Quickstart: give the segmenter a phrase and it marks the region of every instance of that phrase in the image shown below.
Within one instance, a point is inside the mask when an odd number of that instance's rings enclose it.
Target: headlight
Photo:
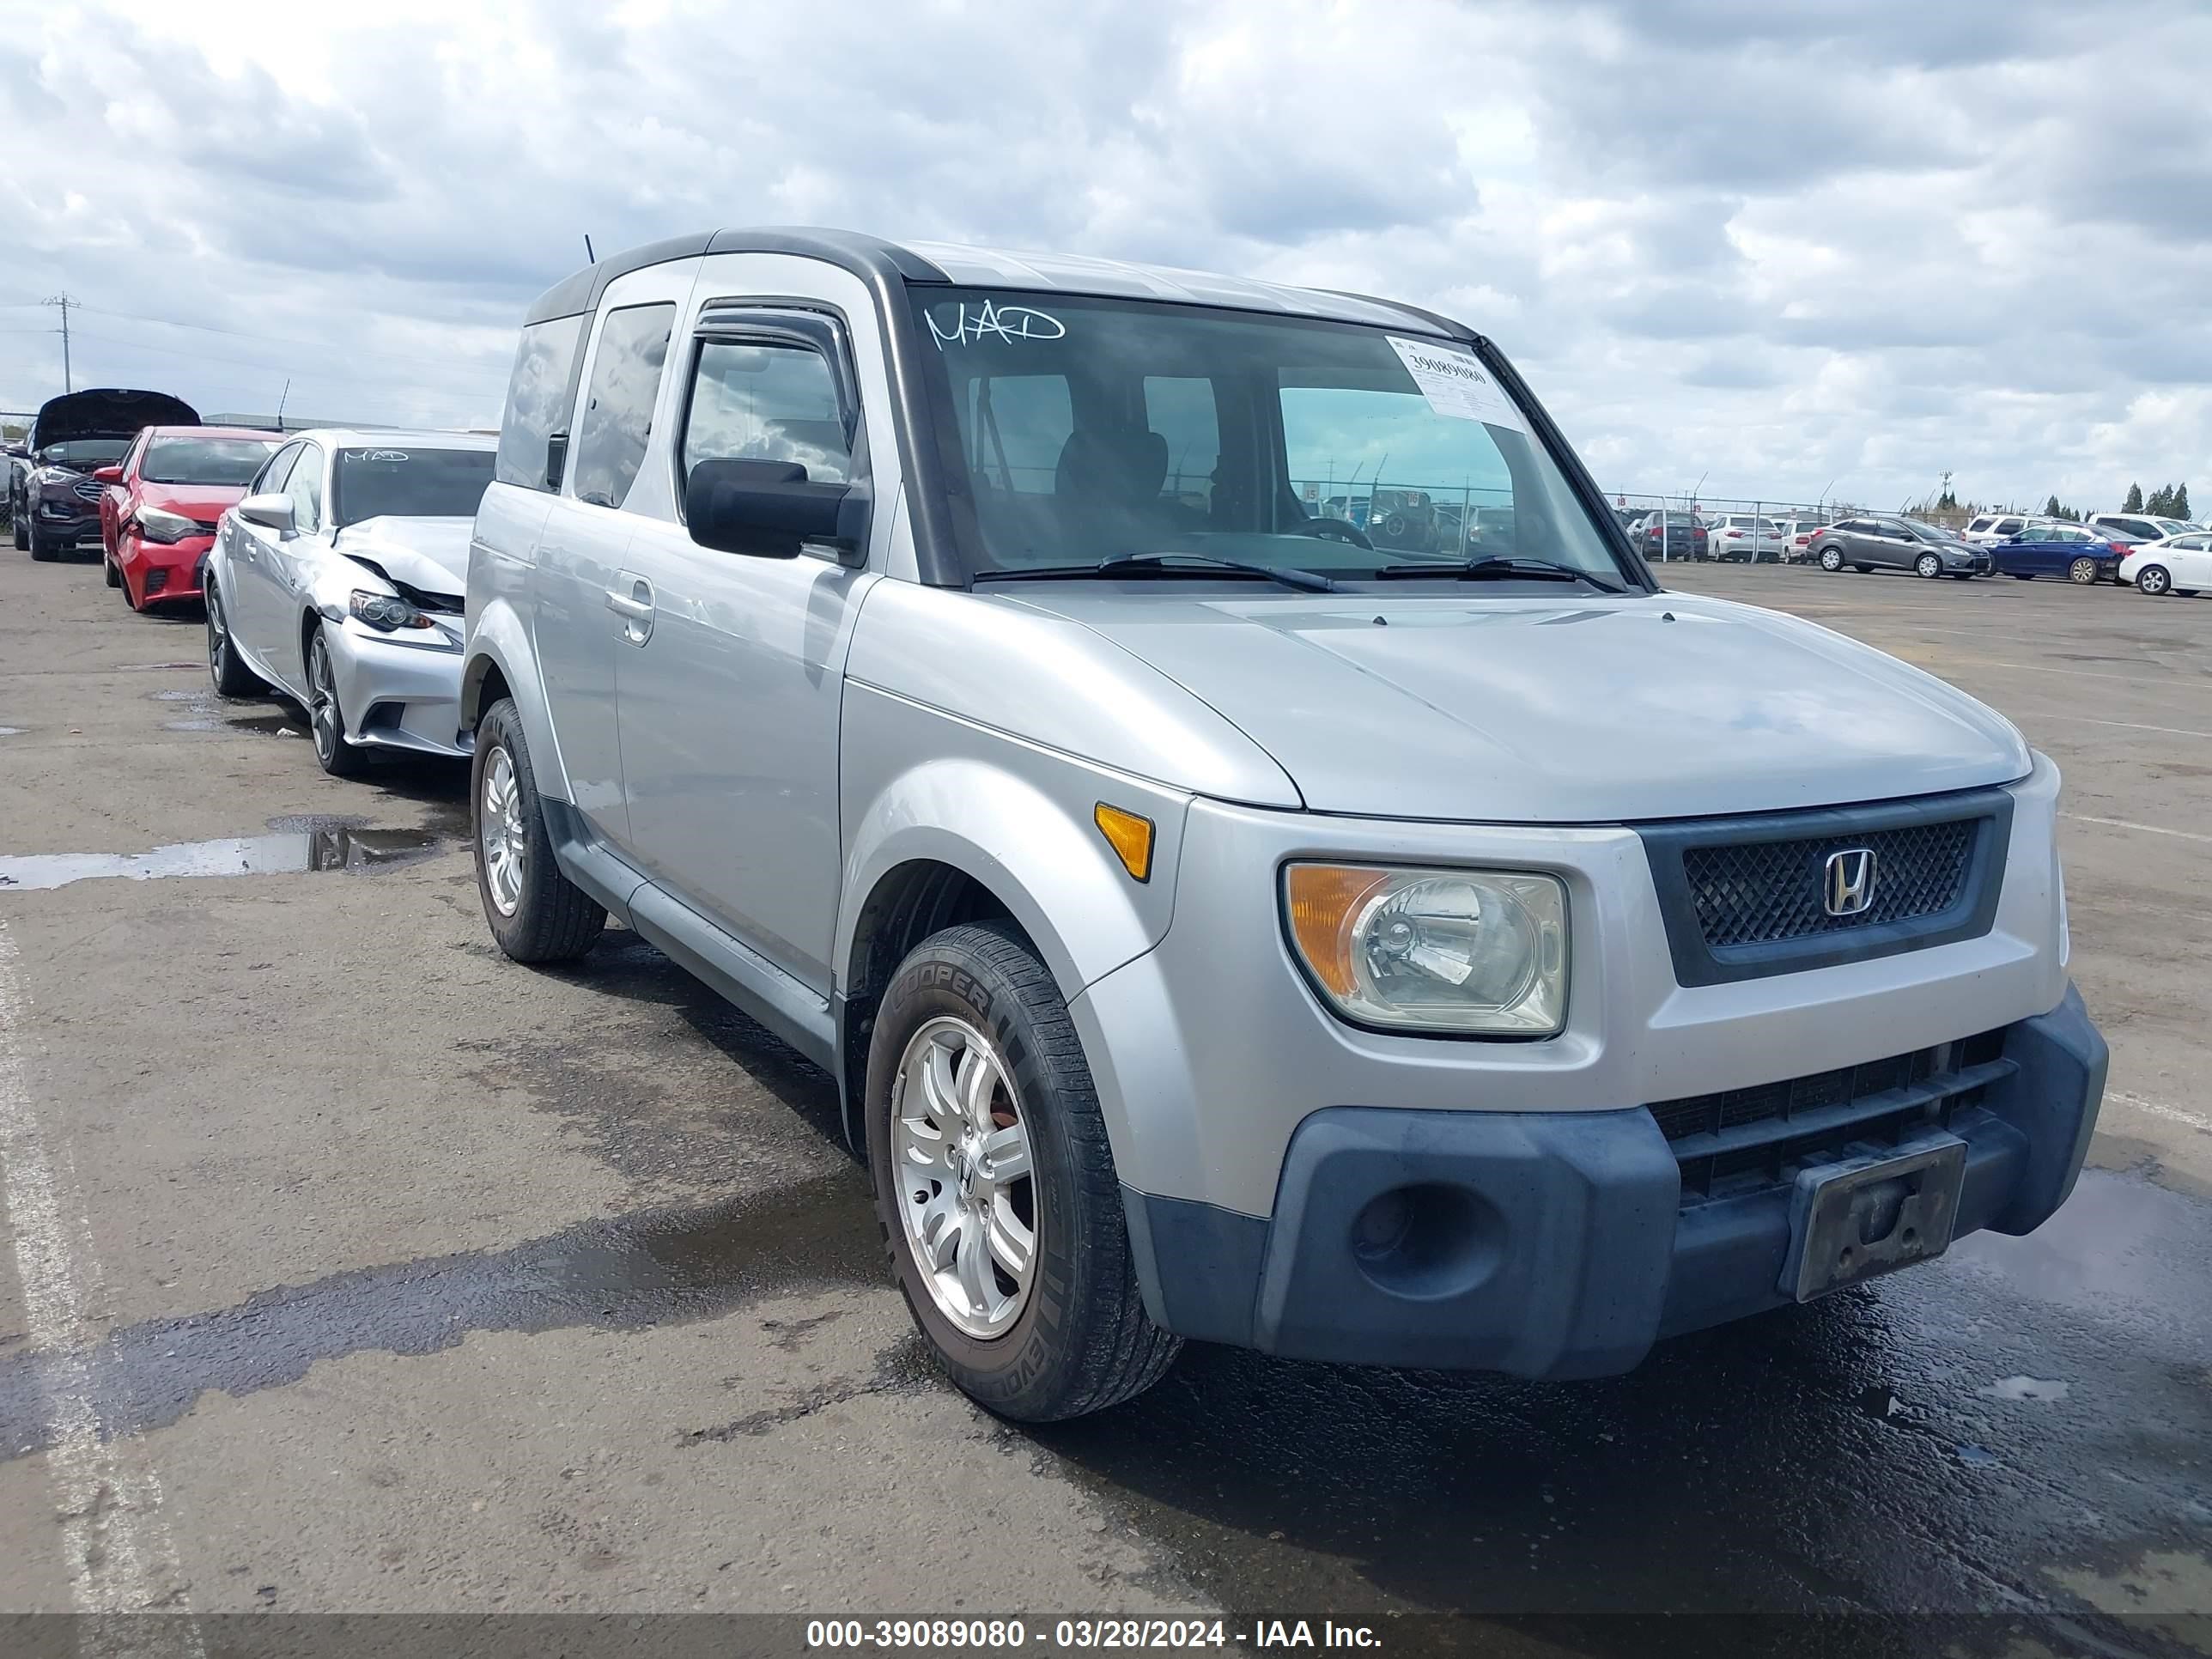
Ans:
[[[47,486],[66,483],[80,475],[67,468],[48,465],[34,469],[30,475],[30,481],[34,483]]]
[[[1292,945],[1317,985],[1338,1010],[1357,1023],[1406,1029],[1511,1036],[1553,1036],[1563,1026],[1569,987],[1565,885],[1553,877],[1516,872],[1297,863],[1285,868],[1284,896]]]
[[[198,525],[190,518],[159,508],[142,506],[136,514],[136,520],[144,538],[158,544],[172,544],[201,533]]]
[[[428,617],[409,602],[395,596],[356,590],[350,593],[348,610],[353,617],[380,631],[390,632],[401,629],[428,629],[433,626]]]

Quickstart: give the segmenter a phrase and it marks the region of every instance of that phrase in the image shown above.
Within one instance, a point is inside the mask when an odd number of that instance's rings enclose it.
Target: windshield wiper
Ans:
[[[1626,590],[1585,570],[1556,562],[1533,557],[1484,556],[1462,562],[1443,562],[1400,564],[1383,567],[1372,573],[1373,579],[1523,580],[1583,582],[1602,592],[1618,593]]]
[[[1297,567],[1279,568],[1196,553],[1175,552],[1114,556],[1091,564],[997,568],[975,573],[970,584],[1001,580],[1066,580],[1139,574],[1200,577],[1229,574],[1266,580],[1302,592],[1338,592],[1340,585],[1324,574]]]

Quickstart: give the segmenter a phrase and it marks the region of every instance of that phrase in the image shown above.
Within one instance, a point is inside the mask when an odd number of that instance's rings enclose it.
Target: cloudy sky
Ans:
[[[601,252],[714,224],[801,223],[1132,258],[1389,295],[1450,312],[1499,339],[1611,489],[1798,497],[1899,505],[1951,471],[1961,496],[2115,506],[2128,483],[2191,480],[2212,501],[2212,9],[2196,0],[2039,4],[2011,0],[1633,0],[1617,5],[1217,0],[1208,5],[714,0],[391,0],[340,9],[269,0],[0,3],[0,410],[30,408],[61,387],[53,293],[71,293],[76,382],[156,386],[219,411],[288,410],[333,418],[495,424],[517,319],[528,299],[581,263],[586,232]]]

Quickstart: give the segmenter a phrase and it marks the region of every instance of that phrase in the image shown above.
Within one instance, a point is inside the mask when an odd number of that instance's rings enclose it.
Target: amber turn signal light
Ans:
[[[1131,877],[1140,884],[1149,881],[1153,851],[1154,827],[1152,820],[1101,802],[1095,806],[1094,816],[1096,824]]]

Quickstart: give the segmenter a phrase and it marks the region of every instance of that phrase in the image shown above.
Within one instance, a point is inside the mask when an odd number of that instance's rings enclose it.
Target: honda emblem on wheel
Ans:
[[[1824,881],[1824,902],[1826,914],[1832,917],[1846,917],[1863,914],[1869,908],[1874,896],[1876,869],[1875,855],[1870,848],[1861,848],[1832,853],[1826,860]]]

